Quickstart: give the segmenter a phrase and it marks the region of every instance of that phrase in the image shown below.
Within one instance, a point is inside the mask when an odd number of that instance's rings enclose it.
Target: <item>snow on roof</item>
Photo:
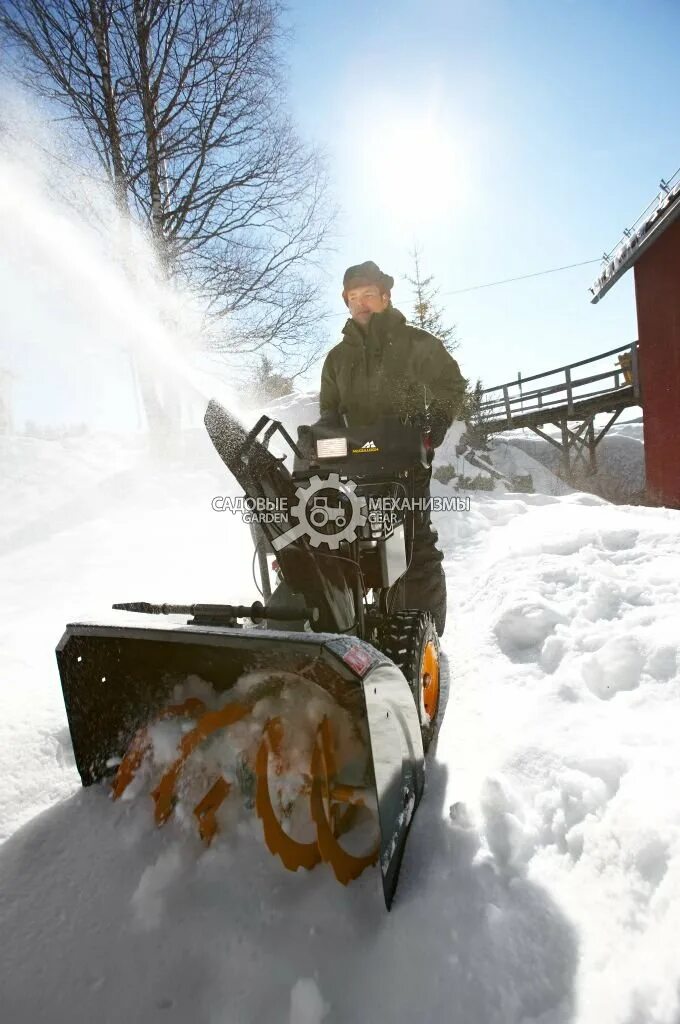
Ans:
[[[660,184],[661,191],[634,224],[632,228],[625,231],[622,239],[610,254],[605,254],[603,260],[604,266],[596,281],[589,289],[592,294],[591,303],[597,303],[623,274],[635,263],[668,226],[680,216],[680,168],[667,183],[662,180]]]

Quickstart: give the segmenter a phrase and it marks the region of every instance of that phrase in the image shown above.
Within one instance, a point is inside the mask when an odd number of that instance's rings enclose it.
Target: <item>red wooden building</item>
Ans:
[[[594,303],[598,302],[623,274],[633,266],[638,326],[638,368],[642,403],[647,492],[652,502],[680,509],[680,180],[675,184],[662,182],[658,203],[650,214],[645,213],[633,230],[629,231],[591,290]]]

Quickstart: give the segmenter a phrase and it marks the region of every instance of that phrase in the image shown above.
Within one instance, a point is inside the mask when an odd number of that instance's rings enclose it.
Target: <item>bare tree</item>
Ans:
[[[444,314],[435,301],[439,290],[433,286],[434,275],[423,277],[421,269],[421,253],[415,245],[411,253],[413,263],[413,276],[405,275],[414,290],[413,322],[418,326],[439,338],[450,353],[460,345],[456,335],[456,325],[446,326],[443,319]]]
[[[136,42],[136,53],[127,52],[127,63],[133,70],[132,83],[144,114],[147,151],[132,169],[132,187],[146,212],[147,196],[154,197],[150,213],[154,236],[179,274],[204,290],[212,319],[229,315],[231,328],[224,349],[251,352],[273,345],[280,355],[303,352],[318,329],[317,289],[304,273],[327,237],[330,219],[323,206],[327,180],[320,156],[298,139],[282,107],[280,7],[272,0],[197,0],[168,4],[161,0],[135,0],[121,11],[127,17],[120,38]]]
[[[16,51],[15,73],[22,83],[43,96],[63,104],[70,118],[80,124],[112,185],[117,205],[123,214],[128,212],[126,176],[118,115],[120,72],[112,67],[110,40],[114,0],[63,0],[54,4],[48,0],[3,0],[0,10],[0,30],[4,42]]]
[[[315,257],[327,239],[332,215],[326,205],[327,182],[321,155],[298,138],[283,108],[281,8],[277,0],[1,0],[0,33],[19,58],[25,82],[42,95],[59,102],[85,132],[113,186],[120,210],[129,210],[148,225],[162,272],[191,286],[204,296],[209,319],[226,322],[216,346],[226,352],[251,353],[272,350],[287,360],[307,362],[315,344],[322,315],[314,281]]]

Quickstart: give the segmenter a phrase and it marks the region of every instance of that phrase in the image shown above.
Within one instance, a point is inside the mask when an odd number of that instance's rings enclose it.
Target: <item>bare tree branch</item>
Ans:
[[[114,188],[118,205],[148,225],[163,271],[204,296],[207,321],[226,323],[220,350],[246,353],[271,348],[290,361],[291,374],[318,345],[321,314],[313,281],[318,255],[327,244],[334,212],[327,206],[328,178],[321,155],[299,139],[284,109],[282,7],[277,0],[3,0],[0,10],[0,35],[23,69],[23,81],[49,100],[56,100],[84,132]]]

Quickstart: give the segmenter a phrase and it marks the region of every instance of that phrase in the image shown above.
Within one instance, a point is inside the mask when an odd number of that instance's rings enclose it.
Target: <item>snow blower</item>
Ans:
[[[344,885],[378,861],[388,910],[393,898],[407,834],[424,787],[424,753],[436,727],[440,689],[439,642],[431,613],[403,607],[399,588],[409,564],[413,541],[412,499],[416,475],[428,462],[422,425],[394,420],[364,431],[318,425],[299,428],[295,443],[281,423],[263,416],[249,433],[216,401],[209,402],[204,421],[216,451],[242,487],[250,510],[260,511],[257,543],[264,601],[247,605],[155,605],[144,601],[114,605],[122,614],[118,624],[72,623],[67,626],[56,653],[77,768],[85,786],[110,778],[113,798],[128,798],[151,787],[156,824],[161,825],[173,814],[196,828],[205,843],[242,813],[259,817],[266,846],[291,871],[325,862]],[[294,456],[292,473],[268,447],[277,434]],[[272,555],[276,587],[268,582]]]

